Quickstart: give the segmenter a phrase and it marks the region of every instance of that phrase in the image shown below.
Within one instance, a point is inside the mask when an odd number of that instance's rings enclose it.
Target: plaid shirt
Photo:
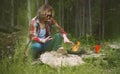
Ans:
[[[30,26],[30,38],[35,41],[38,42],[40,42],[40,37],[39,36],[40,30],[40,26],[35,16],[31,21]],[[50,28],[51,30],[51,23],[56,24],[56,22],[57,21],[53,20],[45,23],[46,33],[46,37],[49,36],[50,36],[51,32]],[[62,34],[66,34],[66,33],[62,28],[60,29]]]

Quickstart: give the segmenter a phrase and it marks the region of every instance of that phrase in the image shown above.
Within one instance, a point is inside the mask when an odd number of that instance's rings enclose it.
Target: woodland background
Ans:
[[[99,41],[103,40],[116,39],[120,37],[120,23],[119,19],[120,13],[120,0],[79,0],[19,0],[0,0],[0,41],[0,53],[2,53],[5,51],[10,51],[7,53],[12,52],[12,51],[15,47],[14,46],[16,43],[17,41],[19,44],[20,40],[21,42],[20,37],[25,36],[27,37],[29,33],[29,23],[32,18],[36,15],[37,10],[40,6],[46,2],[52,6],[55,10],[55,17],[54,17],[57,21],[65,30],[65,31],[73,37],[78,38],[78,39],[84,37],[82,38],[88,39],[89,36],[89,39],[93,38]],[[15,33],[20,32],[19,35]]]
[[[80,74],[78,73],[85,74],[119,74],[120,72],[120,55],[119,51],[120,47],[120,20],[119,22],[120,14],[120,0],[0,0],[0,74]],[[52,68],[47,65],[38,64],[36,65],[31,65],[31,61],[27,60],[27,63],[24,59],[24,51],[27,41],[27,39],[29,35],[29,23],[32,18],[36,15],[37,10],[41,5],[47,3],[51,5],[55,10],[55,14],[54,18],[57,20],[58,24],[62,26],[64,28],[67,33],[68,37],[74,42],[79,41],[81,42],[80,48],[85,50],[87,51],[92,50],[93,52],[93,46],[94,48],[96,42],[100,42],[101,46],[101,51],[99,52],[107,55],[104,57],[84,59],[83,59],[86,63],[85,65],[81,65],[76,67],[64,67],[56,69]],[[116,46],[113,48],[107,46],[113,43]],[[70,48],[70,46],[64,45],[66,48]]]
[[[55,17],[59,24],[62,25],[67,32],[78,37],[84,36],[88,34],[89,35],[95,35],[96,37],[107,38],[111,38],[115,37],[119,35],[120,28],[119,23],[120,23],[119,18],[120,14],[120,1],[118,0],[80,0],[46,0],[55,10]],[[37,10],[41,5],[45,3],[44,0],[6,0],[0,0],[0,21],[0,32],[9,33],[13,32],[16,28],[25,27],[23,26],[29,27],[29,23],[30,19],[36,15]]]

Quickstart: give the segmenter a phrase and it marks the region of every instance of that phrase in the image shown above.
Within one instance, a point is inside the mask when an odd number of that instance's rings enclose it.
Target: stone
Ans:
[[[68,66],[75,66],[83,64],[84,62],[81,58],[80,56],[72,54],[63,55],[62,53],[59,53],[55,51],[50,51],[52,52],[46,52],[42,54],[41,55],[39,59],[43,62],[42,63],[46,64],[52,67],[60,67],[65,66],[63,67]]]

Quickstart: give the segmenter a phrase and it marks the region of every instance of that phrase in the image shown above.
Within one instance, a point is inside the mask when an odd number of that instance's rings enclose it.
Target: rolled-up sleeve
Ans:
[[[30,35],[31,39],[37,42],[40,42],[40,37],[39,39],[38,34],[36,28],[37,30],[37,24],[33,19],[30,24]]]

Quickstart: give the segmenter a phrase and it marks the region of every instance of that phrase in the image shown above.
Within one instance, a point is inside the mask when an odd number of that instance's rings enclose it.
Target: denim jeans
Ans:
[[[31,47],[31,52],[30,52],[33,58],[35,58],[39,57],[40,54],[48,50],[56,50],[60,47],[62,46],[62,37],[60,33],[56,33],[56,34],[52,36],[53,39],[45,43],[32,42]]]

